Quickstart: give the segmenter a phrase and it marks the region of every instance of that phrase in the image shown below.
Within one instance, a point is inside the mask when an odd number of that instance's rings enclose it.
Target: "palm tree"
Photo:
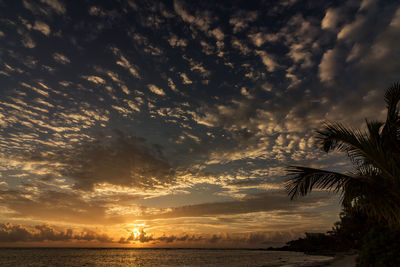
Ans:
[[[392,226],[400,226],[400,118],[397,106],[400,100],[400,83],[395,83],[386,90],[385,97],[387,108],[386,122],[370,121],[366,120],[367,131],[346,127],[340,123],[325,123],[323,129],[317,132],[318,145],[326,152],[335,150],[346,153],[356,169],[345,173],[341,173],[307,167],[291,166],[287,168],[287,174],[291,177],[286,183],[286,189],[291,199],[309,194],[314,189],[330,190],[341,194],[342,205],[347,209],[354,209],[362,212],[372,219],[385,222]]]

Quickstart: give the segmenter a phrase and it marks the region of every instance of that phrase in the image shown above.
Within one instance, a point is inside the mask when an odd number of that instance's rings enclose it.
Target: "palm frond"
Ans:
[[[369,122],[368,128],[372,135],[370,135],[365,132],[355,129],[348,128],[339,123],[326,123],[324,129],[320,131],[317,131],[317,139],[324,151],[328,152],[332,150],[337,150],[346,153],[355,165],[367,164],[371,164],[385,172],[387,176],[392,176],[391,170],[392,168],[387,159],[386,152],[383,148],[379,133],[380,130],[378,122]]]
[[[347,152],[351,148],[361,148],[361,140],[365,139],[365,134],[359,130],[345,127],[342,123],[325,123],[323,130],[319,130],[316,137],[322,149],[327,152],[337,149],[337,150]]]
[[[387,111],[388,109],[387,116],[387,123],[393,122],[393,118],[397,122],[396,117],[398,117],[397,106],[400,100],[400,83],[395,83],[386,90],[384,98],[387,105]]]
[[[387,148],[388,152],[393,152],[394,156],[397,157],[396,161],[400,160],[400,119],[399,112],[397,107],[400,101],[400,83],[395,83],[390,87],[388,88],[385,94],[385,101],[387,105],[387,116],[386,120],[385,125],[382,131],[382,136],[385,141],[385,148]]]
[[[381,139],[381,134],[382,126],[384,126],[384,123],[379,121],[370,121],[366,119],[366,123],[368,131],[369,138],[372,139],[378,143],[379,143]],[[380,144],[376,144],[378,145]]]
[[[304,196],[311,192],[314,189],[323,189],[337,192],[343,190],[343,187],[348,180],[353,178],[353,177],[343,174],[335,172],[323,170],[312,168],[295,166],[291,166],[287,168],[287,175],[292,176],[286,183],[285,186],[287,192],[291,199],[293,199],[297,196]]]

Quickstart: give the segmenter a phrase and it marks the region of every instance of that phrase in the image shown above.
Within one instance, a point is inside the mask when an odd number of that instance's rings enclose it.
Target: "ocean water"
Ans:
[[[233,250],[203,249],[116,249],[110,248],[106,249],[88,248],[0,248],[0,266],[66,266],[133,266],[154,267],[163,266],[167,267],[176,266],[216,266],[220,267],[271,266],[308,266],[329,261],[332,257],[306,255],[302,253],[258,250],[243,250],[235,249]]]

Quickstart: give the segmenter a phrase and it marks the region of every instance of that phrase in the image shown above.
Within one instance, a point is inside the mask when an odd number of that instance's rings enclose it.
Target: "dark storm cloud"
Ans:
[[[0,224],[0,243],[27,242],[59,241],[93,241],[97,242],[108,243],[113,242],[112,238],[105,234],[97,233],[91,230],[86,230],[79,233],[74,233],[72,229],[67,229],[64,231],[57,230],[47,225],[37,225],[33,227],[26,227],[21,225],[15,224]]]

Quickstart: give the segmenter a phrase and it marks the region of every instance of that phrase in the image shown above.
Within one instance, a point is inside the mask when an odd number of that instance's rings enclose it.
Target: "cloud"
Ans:
[[[382,68],[387,69],[386,72],[390,71],[391,69],[395,69],[399,59],[398,53],[400,49],[399,48],[400,41],[396,36],[400,29],[400,8],[397,8],[392,17],[389,23],[386,27],[377,37],[372,45],[370,51],[366,55],[366,57],[363,61],[372,65],[376,65],[380,61]]]
[[[126,95],[129,95],[131,92],[128,88],[126,84],[121,80],[119,75],[116,73],[112,71],[103,69],[104,68],[98,67],[96,66],[95,68],[97,72],[107,75],[111,80],[117,84]],[[111,87],[106,87],[107,90],[112,91]]]
[[[153,84],[148,84],[148,86],[149,90],[155,94],[159,95],[164,96],[165,94],[164,90],[160,88]]]
[[[276,34],[271,33],[267,33],[257,32],[259,33],[249,34],[248,36],[251,40],[254,45],[258,47],[260,47],[265,43],[272,43],[277,41],[280,37],[280,35],[275,33]]]
[[[273,56],[264,51],[260,50],[256,50],[255,53],[261,58],[262,62],[266,67],[269,72],[271,72],[275,71],[276,68],[280,66],[275,62],[275,61]]]
[[[180,73],[180,75],[182,79],[183,84],[191,84],[193,83],[191,79],[189,79],[189,77],[184,73]]]
[[[211,72],[205,68],[202,62],[196,61],[194,59],[183,56],[183,60],[184,58],[190,65],[190,70],[193,71],[198,71],[201,75],[204,78],[208,78],[211,74]],[[184,81],[185,81],[189,82],[190,80],[187,76],[187,75],[183,73],[184,75],[185,76],[180,75]]]
[[[168,40],[169,44],[173,47],[186,47],[188,45],[188,41],[184,39],[178,38],[178,36],[174,35],[172,35]]]
[[[328,85],[334,84],[340,87],[345,87],[354,81],[359,83],[349,86],[364,93],[366,92],[364,88],[378,87],[383,88],[385,85],[376,81],[381,80],[397,80],[394,70],[398,67],[398,60],[396,52],[398,45],[395,37],[398,30],[395,25],[398,9],[398,5],[388,2],[385,6],[377,5],[375,1],[363,1],[363,2],[343,5],[334,9],[332,14],[336,14],[338,17],[331,17],[332,21],[337,21],[330,26],[335,27],[334,31],[328,34],[336,34],[337,39],[333,44],[330,49],[326,50],[322,57],[319,67],[319,76],[321,81]],[[355,5],[361,4],[358,10],[354,9]],[[380,20],[383,16],[386,20]],[[377,64],[381,67],[376,68]]]
[[[363,48],[360,44],[356,43],[357,44],[354,44],[352,48],[346,58],[346,62],[349,62],[358,59],[361,55]]]
[[[120,106],[112,105],[111,106],[112,108],[116,110],[125,117],[130,114],[132,113],[132,111]]]
[[[175,171],[164,158],[160,147],[155,145],[147,148],[145,139],[133,136],[125,136],[121,133],[117,133],[115,137],[109,139],[87,142],[76,146],[74,150],[68,151],[61,150],[51,155],[37,155],[33,154],[27,157],[40,162],[58,162],[59,167],[54,170],[76,181],[74,187],[78,189],[87,190],[93,190],[95,185],[105,183],[115,185],[133,187],[145,189],[152,189],[170,184],[175,181]]]
[[[49,36],[49,35],[51,31],[49,26],[45,23],[41,21],[35,21],[35,23],[33,27],[33,29],[39,31],[43,34],[47,36]]]
[[[2,201],[0,208],[8,213],[7,220],[21,222],[21,218],[27,218],[41,222],[51,221],[60,225],[102,225],[110,227],[117,224],[128,223],[141,214],[141,207],[133,204],[139,199],[150,195],[127,187],[115,186],[108,184],[103,184],[96,187],[95,191],[89,192],[84,192],[71,188],[70,183],[70,179],[65,176],[60,176],[56,179],[52,179],[53,174],[41,178],[29,179],[25,179],[23,189],[19,190],[14,190],[1,188],[0,193],[0,197]],[[160,190],[149,194],[154,195],[160,194]],[[16,176],[12,179],[23,179],[23,176],[19,177]]]
[[[154,245],[164,244],[175,245],[206,245],[210,246],[214,245],[241,246],[269,246],[275,244],[279,245],[287,241],[298,237],[303,234],[301,230],[289,231],[253,231],[245,233],[227,233],[205,234],[198,233],[196,234],[165,234],[156,236],[152,234],[148,234],[142,227],[138,233],[130,232],[128,237],[122,237],[117,241],[105,233],[90,229],[74,230],[70,228],[65,229],[44,224],[34,225],[24,225],[7,223],[5,224],[0,224],[0,243],[22,243],[45,242],[49,244],[52,242],[60,244],[60,242],[73,244],[85,243],[117,243],[121,244],[144,243],[150,243]]]
[[[216,39],[220,41],[224,39],[225,35],[224,34],[220,28],[215,28],[214,30],[210,31],[210,34],[216,38]]]
[[[214,127],[225,127],[231,131],[239,131],[244,126],[248,125],[249,119],[253,114],[254,110],[251,101],[246,100],[238,101],[235,100],[230,103],[225,105],[221,104],[217,105],[213,107],[204,107],[200,109],[195,119],[198,123]]]
[[[108,243],[113,242],[112,238],[105,234],[100,234],[90,230],[86,230],[79,233],[74,234],[73,229],[67,229],[64,231],[60,231],[53,228],[45,224],[28,227],[16,224],[0,224],[0,243],[27,242],[59,241],[95,241],[104,243]]]
[[[225,215],[242,214],[266,211],[289,211],[295,214],[297,209],[307,203],[313,203],[313,205],[321,205],[327,198],[327,196],[316,193],[306,198],[302,198],[295,201],[290,200],[285,192],[277,191],[271,191],[269,192],[260,194],[248,195],[239,200],[224,202],[207,203],[171,208],[166,212],[157,214],[157,216],[151,215],[145,215],[141,218],[144,219],[190,217],[214,216],[219,215]]]
[[[233,27],[233,33],[237,33],[249,27],[249,23],[256,21],[258,17],[258,12],[256,11],[238,11],[238,12],[230,17],[229,22]]]
[[[93,16],[104,16],[106,15],[104,11],[99,7],[95,6],[91,6],[89,9],[89,14]]]
[[[131,36],[134,42],[142,46],[143,51],[146,53],[148,53],[154,56],[159,56],[163,54],[163,50],[161,49],[153,43],[147,37],[136,32],[129,32],[129,36]]]
[[[363,0],[360,5],[359,11],[360,10],[364,10],[369,8],[378,2],[375,0]]]
[[[117,216],[113,217],[106,214],[106,210],[105,203],[100,201],[92,202],[83,199],[83,196],[76,193],[66,192],[59,192],[52,190],[46,190],[45,188],[41,188],[40,192],[36,190],[32,192],[27,191],[7,190],[0,191],[0,195],[5,201],[2,203],[9,209],[13,211],[12,215],[18,217],[23,216],[37,219],[71,223],[90,224],[103,222],[105,224],[123,222],[122,218]],[[30,187],[38,189],[37,185]],[[26,184],[25,189],[30,188]]]
[[[118,48],[113,47],[111,49],[114,54],[114,55],[119,57],[119,60],[115,63],[126,69],[136,78],[140,79],[141,77],[136,67],[128,61],[128,60],[121,52]]]
[[[49,93],[48,92],[33,86],[24,82],[20,82],[20,86],[21,85],[27,88],[31,89],[37,93],[42,95],[46,97],[49,97]]]
[[[103,85],[107,82],[104,79],[98,76],[92,75],[88,76],[82,76],[83,79],[87,79],[86,80],[99,85]]]
[[[351,23],[344,25],[337,35],[338,40],[342,39],[353,38],[358,35],[361,30],[363,26],[366,21],[366,18],[362,16],[359,16]]]
[[[54,53],[53,55],[53,59],[58,62],[62,64],[67,64],[71,62],[69,58],[62,54],[58,53]]]
[[[245,55],[249,54],[252,50],[243,42],[236,38],[232,38],[231,45],[232,43],[232,47],[237,49],[244,55]]]
[[[259,232],[253,231],[245,233],[229,233],[207,234],[173,234],[157,236],[148,233],[141,229],[139,235],[135,236],[133,232],[127,238],[121,237],[118,243],[127,244],[134,242],[157,244],[180,245],[189,245],[194,246],[198,245],[202,246],[206,245],[207,246],[219,245],[231,247],[232,246],[236,247],[239,246],[249,247],[256,246],[256,247],[263,246],[280,245],[287,241],[292,240],[302,235],[302,231],[265,231]]]
[[[66,9],[64,4],[61,2],[57,0],[41,0],[41,2],[46,4],[52,8],[56,13],[60,14],[64,14],[66,13]]]
[[[184,2],[180,0],[175,0],[174,3],[174,9],[176,13],[176,14],[180,16],[182,20],[188,23],[196,25],[199,28],[204,32],[207,32],[209,28],[211,23],[211,19],[208,13],[206,12],[202,12],[198,11],[198,14],[194,15],[190,14],[187,10],[186,6]]]
[[[293,60],[296,63],[301,63],[300,67],[301,66],[303,68],[308,68],[313,66],[313,63],[311,59],[312,55],[312,54],[307,48],[309,47],[304,47],[303,44],[293,44],[290,46],[290,50],[288,54]]]
[[[330,49],[325,52],[323,56],[319,65],[319,76],[321,81],[324,82],[329,82],[333,80],[336,77],[338,69],[339,63],[338,64],[340,54],[338,50],[334,49]]]
[[[127,105],[133,110],[137,112],[140,112],[141,111],[137,103],[136,105],[133,101],[129,100],[126,100]]]
[[[227,232],[223,233],[219,232],[214,234],[204,234],[200,233],[192,234],[165,234],[156,236],[152,234],[148,234],[144,229],[140,229],[139,233],[130,233],[127,238],[121,237],[118,243],[127,244],[134,242],[157,244],[182,245],[189,245],[193,246],[200,245],[205,245],[209,247],[214,245],[231,246],[235,247],[240,246],[244,247],[280,245],[288,241],[303,235],[304,234],[301,230],[283,231],[251,231],[243,233],[241,232],[231,233]],[[220,218],[221,227],[224,222],[234,222],[236,219],[224,218]],[[245,223],[245,221],[238,220],[238,223]]]
[[[328,8],[324,17],[321,23],[321,28],[324,29],[335,29],[340,21],[341,19],[340,9]]]
[[[36,44],[30,36],[26,35],[24,36],[23,36],[21,41],[24,47],[31,48],[35,48],[36,46]]]
[[[171,89],[171,90],[175,92],[179,92],[179,91],[176,87],[176,86],[171,78],[168,77],[168,85]]]

